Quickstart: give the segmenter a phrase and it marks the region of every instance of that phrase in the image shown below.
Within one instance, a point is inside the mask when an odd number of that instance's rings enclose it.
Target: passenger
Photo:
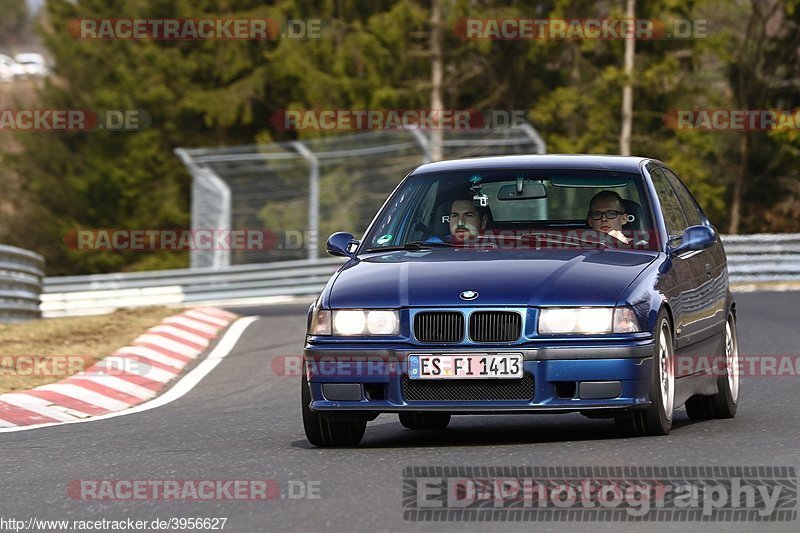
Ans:
[[[622,199],[618,193],[608,190],[604,190],[592,197],[587,222],[594,230],[606,233],[625,243],[630,242],[622,233],[622,225],[629,221]]]

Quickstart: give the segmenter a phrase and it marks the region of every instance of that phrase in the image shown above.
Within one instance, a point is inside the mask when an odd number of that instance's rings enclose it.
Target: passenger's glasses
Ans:
[[[623,213],[623,212],[615,210],[609,210],[605,211],[591,211],[591,218],[594,220],[600,220],[605,213],[605,217],[610,220],[615,218],[619,215]]]

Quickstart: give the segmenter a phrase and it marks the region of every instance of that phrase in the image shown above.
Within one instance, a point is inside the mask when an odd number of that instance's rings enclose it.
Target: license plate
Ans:
[[[454,355],[432,354],[409,354],[409,379],[456,379],[523,378],[523,359],[522,354],[515,353],[513,354],[466,354]]]

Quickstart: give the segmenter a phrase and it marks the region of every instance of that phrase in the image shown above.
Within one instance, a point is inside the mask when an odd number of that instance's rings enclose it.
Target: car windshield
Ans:
[[[494,170],[464,170],[426,173],[410,176],[383,207],[363,239],[360,251],[381,251],[391,249],[442,248],[472,246],[495,248],[516,247],[556,248],[583,247],[659,249],[649,206],[640,174],[605,170],[562,169]]]

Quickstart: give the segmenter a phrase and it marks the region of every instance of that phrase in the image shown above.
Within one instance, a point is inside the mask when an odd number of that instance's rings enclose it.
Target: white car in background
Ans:
[[[24,68],[8,55],[0,54],[0,82],[10,82],[14,80],[14,78],[23,74]]]
[[[20,53],[15,56],[14,60],[21,68],[21,76],[26,77],[43,77],[48,75],[49,71],[44,58],[40,53]]]

